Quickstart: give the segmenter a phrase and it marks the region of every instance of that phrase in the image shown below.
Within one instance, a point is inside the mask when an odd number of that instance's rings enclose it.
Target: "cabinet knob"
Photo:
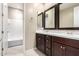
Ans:
[[[60,48],[65,49],[67,47],[60,46]]]
[[[60,48],[63,48],[61,45]]]
[[[46,40],[47,42],[49,41],[47,40]]]
[[[39,40],[41,39],[39,38],[38,38]]]
[[[46,51],[48,51],[48,48],[46,48]]]
[[[66,47],[63,47],[64,50]]]

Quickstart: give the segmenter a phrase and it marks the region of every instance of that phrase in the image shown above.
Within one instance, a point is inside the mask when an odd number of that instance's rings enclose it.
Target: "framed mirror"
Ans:
[[[55,8],[53,7],[51,8],[50,8],[44,12],[45,17],[44,21],[45,19],[44,24],[45,22],[45,29],[55,29]]]
[[[59,19],[59,29],[79,29],[79,3],[62,3],[60,6]]]
[[[43,27],[43,13],[42,11],[39,15],[38,13],[37,20],[37,27],[38,29],[42,29]]]

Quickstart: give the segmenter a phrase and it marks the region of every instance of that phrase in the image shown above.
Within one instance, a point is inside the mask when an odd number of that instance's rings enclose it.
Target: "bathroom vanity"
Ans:
[[[60,35],[56,33],[51,33],[50,35],[49,33],[41,33],[42,32],[38,33],[38,32],[36,33],[36,46],[38,50],[39,50],[42,52],[46,55],[48,56],[79,56],[79,38],[78,37],[76,37],[72,34],[71,36],[69,36],[70,34],[68,34],[69,37],[67,37],[67,35],[60,34]],[[71,36],[72,36],[72,37]],[[74,37],[73,36],[74,36]]]
[[[42,11],[41,17],[38,17],[38,21],[40,21],[37,23],[42,25],[40,26],[36,26],[44,29],[43,31],[37,31],[36,34],[36,47],[42,52],[46,55],[51,56],[79,56],[79,33],[78,35],[74,34],[62,33],[46,32],[45,30],[51,30],[49,31],[53,30],[57,31],[59,30],[63,30],[61,31],[66,30],[71,30],[69,31],[74,30],[79,30],[79,3],[59,3],[49,8],[43,12]]]

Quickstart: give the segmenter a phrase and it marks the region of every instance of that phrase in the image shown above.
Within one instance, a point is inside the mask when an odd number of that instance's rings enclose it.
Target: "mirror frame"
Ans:
[[[60,4],[62,3],[58,3],[53,6],[44,11],[44,23],[43,21],[44,25],[44,29],[49,30],[54,30],[58,29],[59,25],[59,4]],[[55,28],[46,28],[45,25],[45,20],[46,22],[45,17],[45,13],[51,9],[52,9],[55,8],[54,20],[55,24],[54,23]]]
[[[37,17],[37,25],[38,23],[38,16],[42,15],[42,29],[44,26],[44,13],[42,12],[38,14]]]
[[[64,4],[62,3],[60,4],[59,5],[59,25],[58,29],[61,30],[79,30],[79,27],[68,27],[60,28],[60,5]]]

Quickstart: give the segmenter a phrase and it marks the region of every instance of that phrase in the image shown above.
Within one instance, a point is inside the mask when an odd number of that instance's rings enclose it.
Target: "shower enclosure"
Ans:
[[[18,4],[16,3],[12,3],[8,4],[8,47],[12,47],[22,45],[23,43],[23,4],[19,3]]]
[[[24,12],[23,8],[23,4],[21,3],[14,3],[10,4],[4,3],[0,3],[0,56],[5,55],[6,55],[8,48],[9,47],[11,47],[21,45],[23,44],[23,12]]]

